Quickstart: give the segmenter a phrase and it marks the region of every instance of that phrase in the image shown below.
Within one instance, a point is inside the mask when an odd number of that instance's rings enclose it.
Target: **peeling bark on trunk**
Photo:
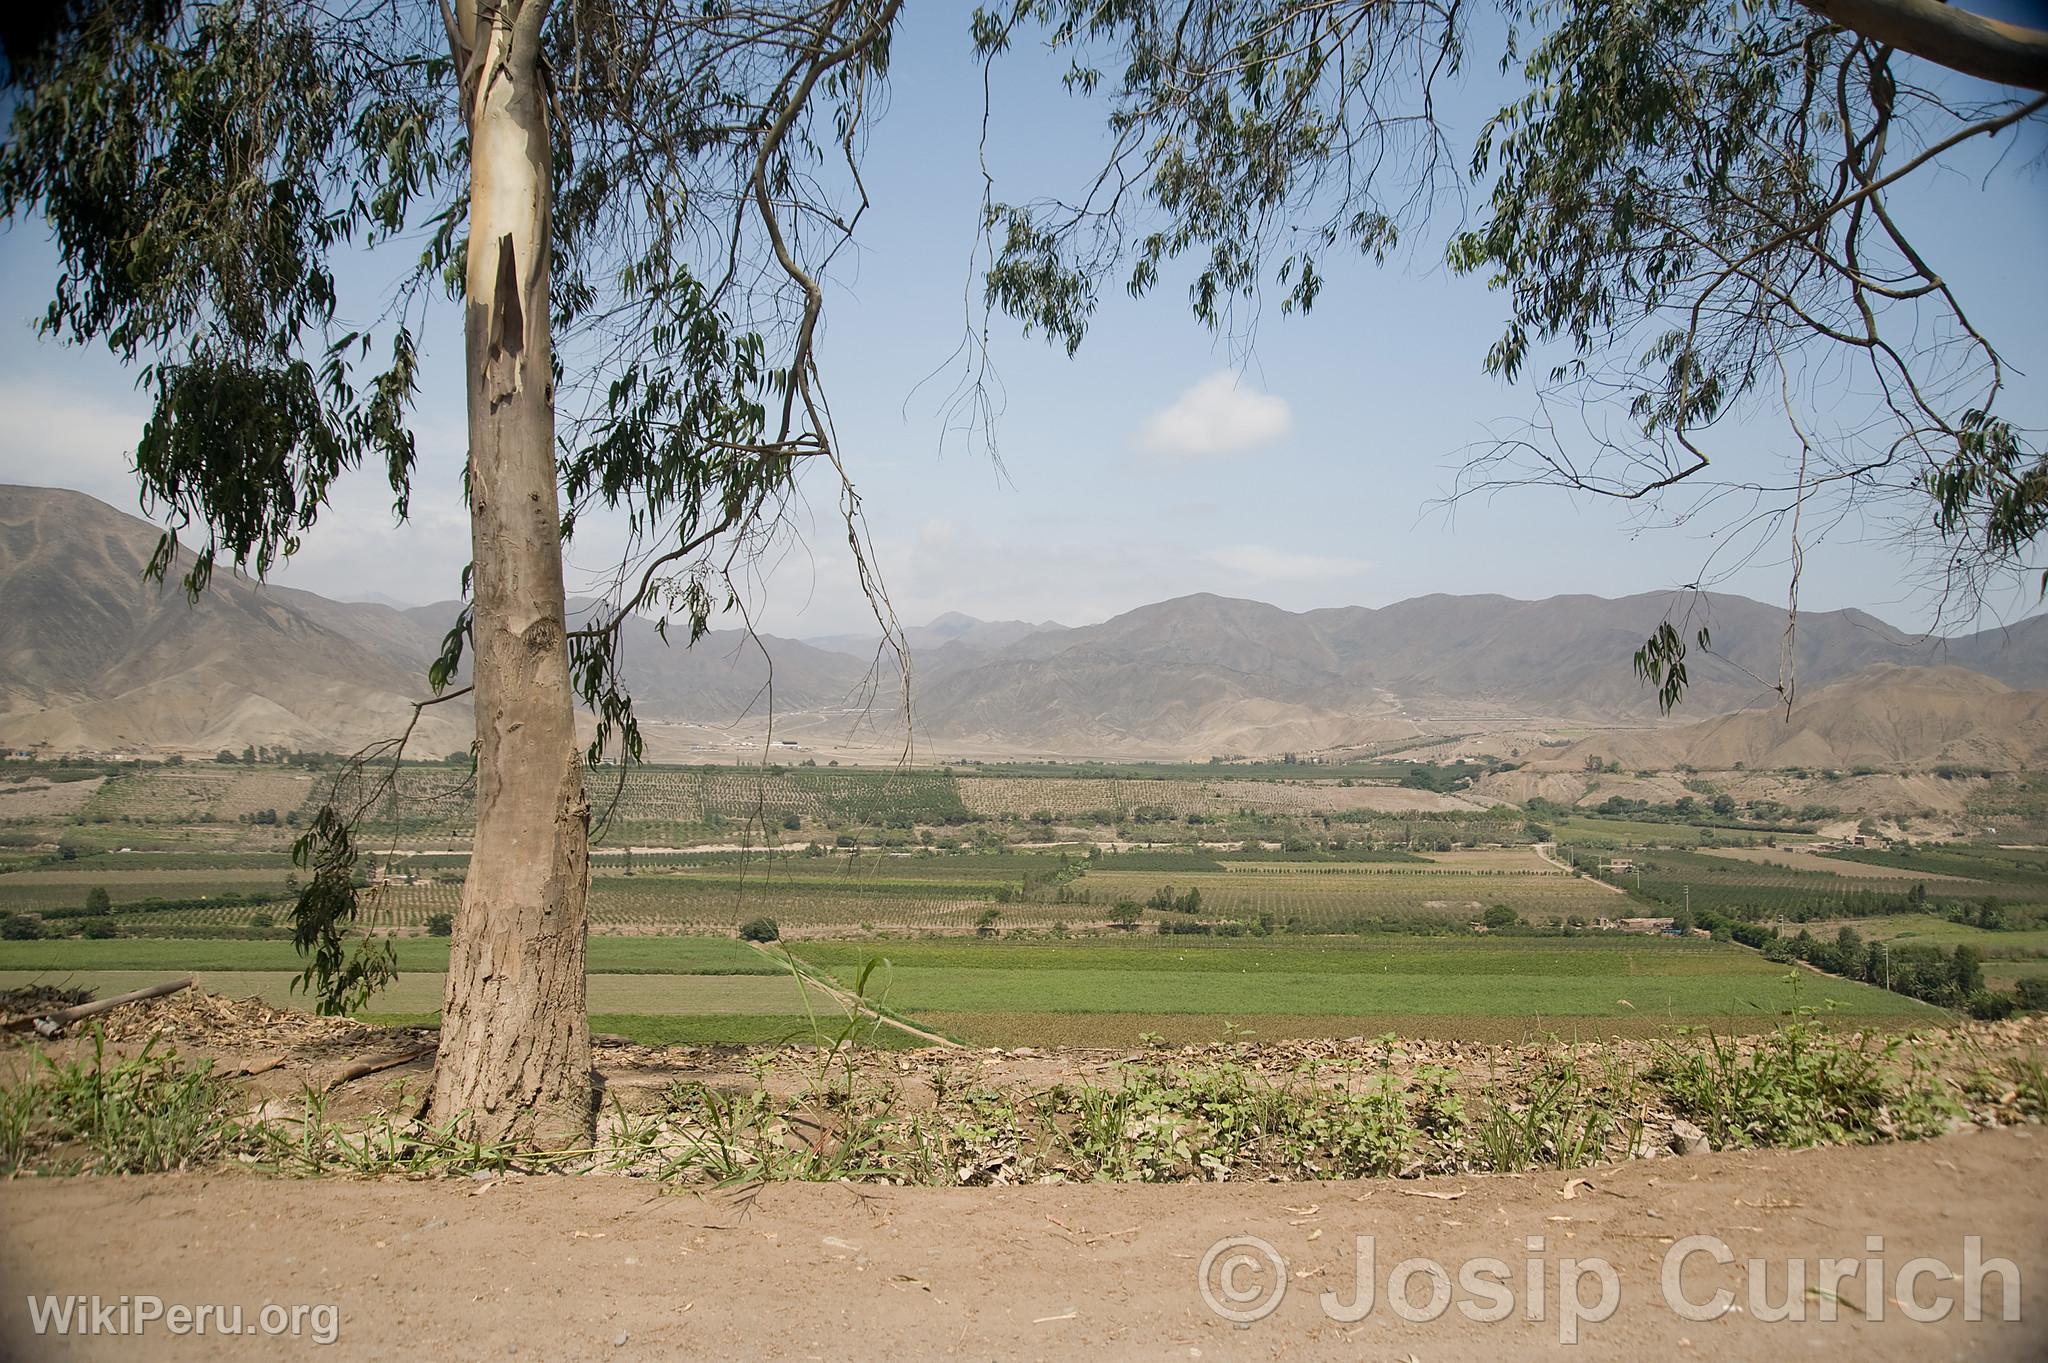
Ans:
[[[456,1121],[470,1137],[536,1146],[580,1143],[593,1126],[594,1104],[585,989],[588,829],[564,630],[565,609],[556,476],[549,319],[550,144],[538,59],[542,0],[491,7],[463,4],[463,36],[478,56],[463,95],[469,102],[472,163],[471,223],[466,266],[469,471],[473,542],[474,704],[480,746],[473,853],[452,941],[430,1114],[436,1122]]]

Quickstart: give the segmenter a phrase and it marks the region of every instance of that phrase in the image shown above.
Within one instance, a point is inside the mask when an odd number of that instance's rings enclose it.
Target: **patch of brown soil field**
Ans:
[[[1582,774],[1540,770],[1524,767],[1513,771],[1492,773],[1480,778],[1471,788],[1476,799],[1497,803],[1523,804],[1532,799],[1541,798],[1563,806],[1575,805],[1586,796],[1596,780]]]
[[[14,783],[0,784],[0,820],[31,820],[76,814],[104,782],[105,778],[95,777],[84,780],[54,783],[41,779],[32,779]]]
[[[0,1352],[10,1359],[87,1360],[333,1357],[352,1359],[1174,1359],[1413,1358],[1442,1363],[1565,1354],[1588,1359],[1945,1358],[2037,1361],[2048,1347],[2040,1274],[2048,1269],[2048,1137],[2021,1128],[1874,1148],[1704,1155],[1589,1172],[1294,1185],[1132,1185],[941,1189],[793,1185],[677,1195],[631,1179],[510,1176],[431,1181],[277,1180],[237,1174],[11,1182],[0,1190]],[[308,1338],[170,1336],[36,1336],[27,1313],[34,1296],[148,1294],[167,1303],[242,1305],[252,1325],[263,1303],[333,1307],[334,1348],[316,1351]],[[1397,1316],[1385,1280],[1394,1266],[1419,1257],[1444,1268],[1458,1304],[1423,1322]],[[1215,1245],[1253,1236],[1281,1258],[1280,1277],[1262,1260],[1208,1259],[1210,1294],[1234,1310],[1256,1310],[1284,1280],[1277,1308],[1240,1328],[1206,1304],[1199,1274]],[[1460,1308],[1491,1305],[1459,1286],[1464,1266],[1485,1258],[1502,1261],[1512,1312],[1486,1324]],[[1803,1322],[1766,1322],[1794,1262],[1814,1291],[1789,1294]],[[1372,1236],[1373,1310],[1351,1320],[1363,1236]],[[1730,1308],[1701,1321],[1679,1315],[1662,1286],[1676,1250],[1680,1305],[1707,1309],[1726,1290]],[[2013,1268],[1963,1278],[1966,1235]],[[1884,1266],[1822,1287],[1824,1258],[1858,1267],[1872,1257]],[[1410,1282],[1408,1311],[1429,1307],[1431,1278]],[[1959,1298],[1974,1283],[1985,1319],[1968,1321]],[[1571,1322],[1562,1285],[1569,1273],[1586,1319]],[[1752,1298],[1745,1262],[1765,1265],[1766,1291]],[[1899,1271],[1921,1257],[1935,1262],[1900,1290]],[[1615,1308],[1602,1320],[1602,1273],[1613,1273]]]
[[[1213,788],[1224,805],[1288,812],[1368,810],[1395,813],[1485,809],[1488,804],[1460,796],[1394,786],[1355,785],[1346,787],[1333,782],[1301,783],[1222,781]]]
[[[1835,857],[1806,850],[1796,843],[1770,848],[1701,848],[1702,854],[1752,864],[1823,873],[1869,880],[1898,880],[1928,883],[1931,891],[1953,894],[1964,894],[1985,889],[1986,882],[1951,876],[1931,876],[1927,872]]]

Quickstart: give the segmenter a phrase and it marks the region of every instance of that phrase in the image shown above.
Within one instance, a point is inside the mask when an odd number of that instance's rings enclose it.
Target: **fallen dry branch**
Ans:
[[[195,981],[191,976],[116,996],[39,1015],[29,1015],[8,1020],[5,1025],[8,1030],[25,1030],[32,1027],[46,1035],[53,1035],[70,1023],[101,1014],[123,1005],[169,995],[191,987]]]
[[[326,1085],[326,1091],[330,1092],[350,1082],[413,1062],[433,1052],[436,1048],[435,1043],[426,1043],[406,1051],[355,1063],[342,1070]]]

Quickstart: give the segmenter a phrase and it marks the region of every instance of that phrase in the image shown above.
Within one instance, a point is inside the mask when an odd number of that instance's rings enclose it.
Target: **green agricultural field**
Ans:
[[[593,878],[588,907],[594,931],[730,932],[752,917],[769,916],[788,928],[852,929],[863,922],[903,929],[965,927],[995,897],[998,882],[877,881],[861,879],[814,882],[777,878],[747,880],[677,873],[651,876]],[[363,895],[364,920],[374,928],[419,928],[434,913],[453,913],[460,899],[460,885],[442,883],[378,888]]]
[[[0,910],[37,910],[79,907],[92,888],[105,888],[115,907],[153,899],[187,900],[218,893],[282,895],[288,869],[207,867],[140,869],[91,867],[83,870],[69,864],[54,868],[39,868],[0,874]]]
[[[1852,1019],[1886,1022],[1937,1021],[1940,1011],[1877,989],[1776,966],[1741,948],[1691,939],[1383,939],[1315,946],[1163,939],[1110,944],[900,943],[883,945],[799,944],[797,956],[847,984],[875,956],[887,960],[870,978],[869,993],[896,1011],[977,1042],[1015,1045],[1020,1040],[1129,1044],[1161,1018],[1179,1019],[1174,1033],[1220,1038],[1227,1023],[1270,1037],[1384,1030],[1489,1038],[1510,1031],[1647,1032],[1694,1024],[1749,1030],[1774,1023],[1793,1007],[1827,1009]]]
[[[1563,817],[1531,816],[1549,828],[1561,843],[1603,848],[1618,847],[1671,847],[1685,849],[1708,843],[1761,836],[1756,829],[1733,822],[1708,825],[1575,814]],[[1805,840],[1801,834],[1775,834],[1779,841],[1789,843]]]
[[[993,911],[1003,929],[1101,928],[1122,901],[1146,906],[1164,891],[1177,900],[1198,891],[1200,908],[1193,915],[1147,912],[1148,922],[1170,924],[1259,924],[1282,932],[1459,931],[1493,905],[1504,904],[1529,923],[1548,924],[1626,915],[1628,902],[1607,888],[1551,865],[1525,847],[1424,854],[1386,851],[1316,857],[1305,853],[1167,850],[1084,857],[1055,853],[801,855],[665,854],[638,857],[630,874],[622,856],[598,868],[588,902],[594,932],[726,935],[751,918],[767,915],[793,935],[966,932]],[[76,909],[94,884],[108,886],[121,928],[133,934],[203,935],[286,924],[291,910],[278,871],[251,867],[110,871],[66,867],[0,875],[0,909]],[[1667,851],[1645,861],[1651,887],[1697,879],[1701,907],[1712,906],[1715,888],[1743,897],[1755,886],[1800,888],[1799,902],[1834,901],[1861,882]],[[361,894],[362,923],[373,931],[419,932],[434,915],[455,912],[462,893],[454,866],[434,868],[416,883],[380,883]],[[1897,880],[1869,882],[1895,896],[1907,888]]]
[[[178,940],[125,938],[109,940],[0,941],[0,970],[15,972],[103,971],[146,971],[158,978],[179,972],[295,972],[304,965],[288,940]],[[601,937],[590,940],[587,961],[591,974],[781,975],[787,969],[744,943],[732,939],[673,937]],[[444,972],[448,964],[447,939],[417,937],[396,939],[395,947],[401,972]]]
[[[1908,851],[1871,848],[1844,848],[1829,853],[1829,859],[1913,872],[1932,880],[1943,877],[1993,883],[2009,894],[2014,886],[2032,892],[2027,896],[2048,903],[2048,849],[1951,844],[1920,847]]]
[[[797,959],[850,988],[870,961],[869,998],[928,1026],[978,1044],[1133,1044],[1146,1031],[1177,1040],[1217,1039],[1246,1030],[1269,1038],[1383,1032],[1489,1039],[1534,1033],[1647,1034],[1689,1024],[1748,1030],[1769,1025],[1793,1007],[1829,1009],[1851,1020],[1896,1023],[1938,1019],[1937,1010],[1864,986],[1772,965],[1750,951],[1705,941],[1634,937],[1432,938],[1384,936],[1344,941],[1224,941],[1178,938],[1025,942],[977,940],[797,943]],[[805,986],[773,957],[728,939],[615,937],[590,942],[592,1013],[644,1021],[595,1026],[647,1040],[754,1041],[783,1039],[806,1016],[838,1024],[844,1013],[822,989]],[[290,985],[300,963],[286,942],[121,939],[0,943],[0,986],[61,980],[112,993],[190,972],[213,991],[304,1007]],[[372,1016],[430,1015],[439,1005],[447,945],[441,938],[399,940],[400,980],[371,1002]]]
[[[735,940],[691,938],[596,938],[590,944],[589,1002],[593,1031],[623,1035],[645,1044],[828,1044],[850,1034],[863,1043],[892,1047],[919,1044],[898,1032],[853,1019],[826,991],[805,983],[784,963]],[[0,988],[53,981],[91,989],[103,997],[193,973],[199,988],[230,997],[260,997],[277,1006],[307,1008],[307,997],[291,988],[300,963],[289,943],[273,941],[175,941],[124,939],[109,941],[0,942]],[[414,938],[398,942],[401,975],[359,1016],[381,1024],[433,1024],[442,1000],[448,944],[442,939]]]
[[[593,1013],[678,1016],[705,1015],[786,1017],[801,1014],[807,1005],[819,1014],[841,1019],[846,1013],[829,995],[786,972],[774,975],[591,974],[588,984],[589,1007]],[[258,997],[277,1007],[309,1007],[307,996],[291,988],[296,974],[283,972],[193,970],[197,987],[230,998]],[[75,971],[57,972],[0,970],[0,989],[55,981],[93,989],[102,997],[160,983],[166,975],[155,971]],[[437,1011],[443,999],[445,976],[439,972],[407,971],[372,1000],[372,1011],[405,1014]]]
[[[846,1011],[826,992],[801,980],[786,964],[733,939],[599,938],[591,942],[589,996],[593,1028],[653,1044],[694,1042],[755,1043],[835,1038],[848,1023]],[[92,989],[102,997],[192,973],[199,988],[230,997],[259,997],[277,1006],[308,1007],[308,998],[291,987],[301,963],[287,942],[121,939],[109,941],[0,942],[0,988],[55,982]],[[441,1004],[447,959],[445,939],[415,938],[398,941],[400,978],[374,998],[363,1016],[372,1021],[432,1022]],[[892,1033],[881,1044],[899,1044],[902,1039]]]
[[[2000,990],[2011,990],[2017,987],[2022,979],[2037,978],[2048,978],[2048,959],[2003,960],[1988,959],[1982,964],[1987,987]]]
[[[272,871],[279,878],[296,870],[288,851],[267,852],[196,849],[184,851],[167,850],[93,853],[63,860],[40,862],[37,869],[55,872],[232,870],[243,871]]]
[[[1793,853],[1777,865],[1762,848],[1742,858],[1696,850],[1652,849],[1636,857],[1640,873],[1610,877],[1630,898],[1541,861],[1526,846],[1420,854],[1394,850],[1293,853],[1185,848],[1085,856],[1059,852],[695,853],[614,854],[598,866],[588,903],[595,934],[729,935],[747,920],[766,915],[794,937],[971,932],[992,921],[1001,932],[1085,932],[1105,929],[1121,902],[1139,904],[1148,930],[1189,925],[1304,933],[1460,931],[1496,903],[1537,925],[1599,919],[1691,907],[1769,921],[1849,919],[1910,908],[1905,897],[1922,890],[1929,902],[1997,900],[2021,910],[2048,900],[2048,880],[2024,854],[2001,853],[1999,879],[1916,878],[1901,866],[1840,861],[1829,867]],[[88,890],[107,888],[119,927],[128,934],[198,937],[284,931],[291,912],[282,859],[251,854],[134,854],[58,862],[0,874],[0,910],[50,913],[53,930],[72,931]],[[398,867],[423,873],[417,883],[390,882],[363,890],[360,919],[369,930],[421,934],[431,918],[459,907],[461,857],[399,858]],[[1989,863],[1991,856],[1944,849],[1939,870]],[[1149,909],[1163,893],[1178,900],[1199,892],[1192,915]]]
[[[1967,944],[1977,948],[1987,961],[2000,958],[2017,959],[2048,957],[2048,928],[2029,928],[2014,930],[1990,930],[1928,914],[1904,914],[1881,917],[1781,925],[1781,931],[1794,934],[1802,927],[1817,937],[1832,936],[1843,926],[1851,926],[1865,939],[1937,945],[1946,948]]]
[[[1636,870],[1611,874],[1610,879],[1642,899],[1674,910],[1687,906],[1767,921],[1848,917],[1875,911],[1856,903],[1859,896],[1895,904],[1920,885],[1928,898],[1978,901],[1995,889],[1997,898],[2014,900],[2010,887],[1992,887],[1980,882],[1929,877],[1926,881],[1903,879],[1891,872],[1862,878],[1830,871],[1764,864],[1698,852],[1651,849],[1635,859]]]
[[[1091,872],[1074,885],[1097,907],[1127,899],[1143,905],[1161,889],[1200,891],[1200,918],[1270,918],[1278,925],[1314,931],[1382,920],[1434,918],[1456,926],[1475,920],[1491,904],[1504,903],[1524,917],[1542,921],[1614,915],[1622,899],[1598,885],[1564,871],[1544,868],[1523,851],[1495,854],[1499,865],[1464,864],[1449,866],[1372,863],[1339,863],[1308,865],[1230,863],[1223,872]]]
[[[592,1032],[617,1036],[648,1046],[699,1045],[769,1046],[797,1044],[827,1047],[849,1036],[859,1045],[893,1049],[919,1047],[925,1043],[868,1019],[855,1021],[821,1010],[814,1015],[590,1013]],[[386,1026],[438,1026],[438,1011],[382,1012],[372,1010],[359,1015],[364,1022]]]

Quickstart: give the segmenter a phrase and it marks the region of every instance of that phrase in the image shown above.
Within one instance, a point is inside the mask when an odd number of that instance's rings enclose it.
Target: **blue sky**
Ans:
[[[1446,215],[1408,257],[1383,268],[1344,262],[1311,316],[1282,318],[1271,308],[1247,354],[1198,327],[1172,277],[1142,302],[1111,289],[1076,360],[996,319],[991,352],[1005,402],[995,429],[1002,466],[945,429],[952,357],[966,327],[977,210],[980,72],[968,49],[964,6],[910,5],[894,61],[892,94],[864,167],[874,205],[831,292],[822,354],[842,446],[868,513],[884,578],[904,620],[917,623],[943,611],[1082,624],[1164,597],[1206,590],[1299,608],[1383,604],[1432,591],[1617,595],[1692,582],[1716,547],[1711,519],[1673,530],[1642,527],[1616,506],[1531,488],[1446,513],[1436,506],[1464,449],[1530,413],[1530,394],[1485,377],[1480,362],[1502,319],[1502,301],[1437,264]],[[134,510],[127,458],[145,409],[128,376],[103,355],[39,342],[30,329],[45,300],[52,253],[31,224],[0,238],[0,390],[14,419],[0,435],[0,480],[73,486]],[[2023,148],[1969,162],[1900,206],[2016,369],[2014,418],[2048,428],[2048,176],[2038,127]],[[395,528],[375,473],[359,476],[278,580],[339,597],[421,602],[452,596],[469,546],[457,489],[462,445],[459,317],[446,306],[436,315],[418,421],[422,457],[413,523]],[[1006,199],[1077,188],[1099,154],[1098,115],[1059,90],[1056,64],[1026,54],[998,65],[989,160]],[[844,550],[832,485],[814,480],[797,520],[806,540],[763,568],[751,590],[758,624],[797,637],[860,629],[867,618]],[[1804,607],[1858,606],[1905,625],[1924,621],[1932,604],[1884,526],[1845,522],[1808,553]],[[1449,110],[1462,146],[1499,94],[1484,41],[1473,78]],[[1784,552],[1771,547],[1720,586],[1772,601],[1785,595]],[[1732,466],[1770,467],[1783,451],[1778,429],[1759,429],[1753,450],[1731,449]],[[571,592],[604,568],[602,530],[572,551]],[[2031,595],[2007,593],[2001,612],[2027,610]]]

